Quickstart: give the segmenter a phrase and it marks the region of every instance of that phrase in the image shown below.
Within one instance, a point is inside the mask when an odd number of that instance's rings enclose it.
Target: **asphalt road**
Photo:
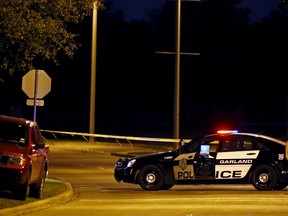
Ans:
[[[62,143],[58,142],[51,146],[51,156],[49,176],[61,179],[64,181],[70,182],[74,190],[75,197],[68,202],[35,211],[31,210],[21,215],[38,216],[56,216],[68,215],[73,216],[86,215],[109,216],[113,215],[130,216],[135,215],[139,216],[150,215],[165,216],[169,215],[178,216],[237,215],[288,215],[288,190],[278,191],[257,191],[250,185],[199,185],[175,186],[171,189],[166,191],[143,191],[139,186],[125,183],[119,183],[114,180],[113,171],[114,164],[121,155],[157,151],[160,149],[141,148],[136,145],[124,144],[105,144],[99,143],[91,144],[88,142],[76,143]]]

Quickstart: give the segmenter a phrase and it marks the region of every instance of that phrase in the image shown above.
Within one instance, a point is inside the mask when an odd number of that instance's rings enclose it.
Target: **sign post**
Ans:
[[[34,105],[34,119],[32,120],[36,121],[36,109],[37,105],[40,106],[44,106],[44,100],[39,100],[37,99],[41,99],[49,93],[51,89],[51,79],[46,73],[44,70],[40,70],[34,69],[36,70],[31,70],[22,77],[22,89],[26,94],[29,98],[27,101],[27,105]],[[33,99],[33,103],[31,103],[31,99]]]

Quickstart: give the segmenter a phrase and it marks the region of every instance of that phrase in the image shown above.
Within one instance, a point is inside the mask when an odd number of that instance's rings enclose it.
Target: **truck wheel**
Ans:
[[[163,185],[163,175],[160,169],[156,166],[152,165],[148,165],[148,166],[143,167],[140,171],[138,175],[138,182],[141,188],[145,190],[160,190]]]
[[[43,190],[46,176],[45,171],[44,169],[42,172],[42,174],[41,179],[39,183],[38,184],[34,184],[30,186],[29,195],[29,197],[33,197],[37,199],[42,199],[43,197]]]
[[[30,177],[30,173],[28,173],[26,179],[25,183],[19,186],[17,191],[17,188],[15,192],[17,199],[25,201],[27,197],[29,186]]]
[[[273,167],[272,167],[268,165],[260,165],[253,170],[251,178],[252,185],[258,190],[272,190],[277,185],[278,181],[278,177],[276,172]]]

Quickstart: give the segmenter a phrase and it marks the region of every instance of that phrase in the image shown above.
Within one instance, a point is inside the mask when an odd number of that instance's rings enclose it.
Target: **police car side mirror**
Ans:
[[[185,140],[183,139],[181,139],[179,143],[180,143],[180,147],[181,146],[185,145]]]

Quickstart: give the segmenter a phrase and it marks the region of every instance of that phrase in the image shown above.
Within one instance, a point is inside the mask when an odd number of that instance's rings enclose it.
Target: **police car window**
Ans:
[[[256,142],[255,146],[257,146],[255,148],[263,150],[268,150],[269,148],[263,144],[259,142]]]
[[[199,142],[202,140],[199,138],[196,139],[191,141],[187,144],[183,146],[183,153],[191,153],[197,151],[199,147]]]
[[[210,152],[216,152],[219,144],[219,140],[218,139],[216,140],[212,140],[209,142],[210,148]]]
[[[223,141],[221,151],[238,151],[242,149],[242,146],[241,141],[235,138],[233,138],[231,139],[225,140]]]
[[[249,140],[244,140],[243,143],[243,150],[252,150],[253,148],[253,142]]]
[[[256,144],[253,140],[241,137],[236,137],[225,140],[224,139],[222,146],[221,151],[239,151],[244,150],[242,151],[248,150],[259,149],[259,143],[257,146]]]
[[[215,153],[217,150],[219,144],[219,140],[218,139],[214,140],[214,139],[212,140],[205,140],[205,141],[201,143],[200,147],[203,146],[209,146],[209,152],[211,153]],[[201,149],[200,150],[201,152]]]

